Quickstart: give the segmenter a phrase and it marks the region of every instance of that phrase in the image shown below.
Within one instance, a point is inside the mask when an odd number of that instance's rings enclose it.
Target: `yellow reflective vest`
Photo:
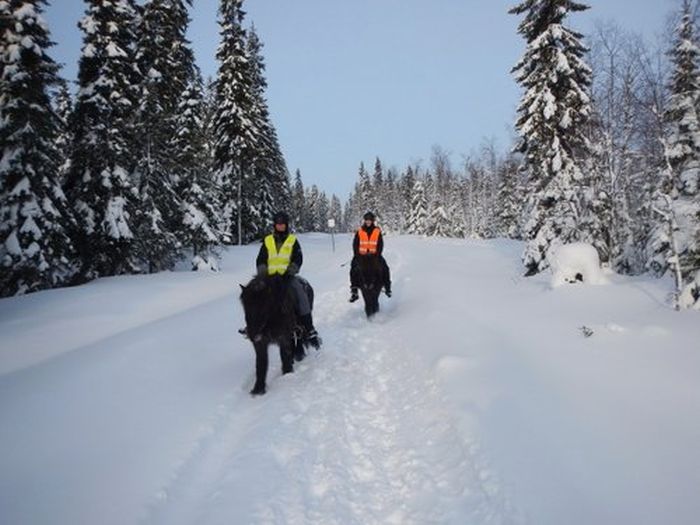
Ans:
[[[268,269],[268,275],[283,274],[285,273],[291,261],[292,251],[296,238],[293,234],[288,235],[281,247],[279,253],[277,251],[275,240],[273,235],[271,234],[265,237],[264,241],[268,254],[268,259],[267,263]]]

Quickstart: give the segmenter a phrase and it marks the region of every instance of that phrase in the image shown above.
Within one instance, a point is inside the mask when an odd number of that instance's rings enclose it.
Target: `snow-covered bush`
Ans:
[[[588,243],[579,242],[568,244],[554,244],[547,253],[547,260],[552,271],[551,285],[555,287],[568,283],[584,282],[590,284],[606,284],[607,280],[602,272],[598,253],[594,246]]]
[[[211,271],[218,272],[219,270],[218,262],[215,256],[207,255],[203,256],[199,255],[193,257],[192,262],[192,271]]]

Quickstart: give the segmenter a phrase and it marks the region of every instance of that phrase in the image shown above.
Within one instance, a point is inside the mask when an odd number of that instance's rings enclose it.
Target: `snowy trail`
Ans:
[[[248,393],[254,381],[254,350],[234,331],[243,323],[237,284],[249,279],[258,246],[232,247],[222,259],[222,272],[215,275],[180,271],[102,279],[88,285],[0,300],[0,524],[60,525],[309,524],[487,524],[580,525],[616,523],[695,525],[699,514],[700,458],[697,445],[700,435],[700,354],[696,351],[700,330],[695,312],[675,313],[664,302],[669,289],[666,281],[613,276],[608,286],[574,286],[551,290],[547,275],[519,279],[521,245],[515,242],[388,237],[386,255],[393,274],[394,297],[381,297],[381,312],[369,322],[360,303],[348,304],[348,236],[338,236],[335,253],[327,235],[304,234],[304,273],[316,289],[315,320],[325,346],[282,377],[277,351],[272,352],[267,395],[253,399]],[[595,334],[584,338],[580,326],[589,326]]]
[[[298,524],[354,524],[507,523],[508,509],[489,470],[479,464],[478,447],[454,428],[433,379],[412,354],[398,326],[392,326],[398,302],[382,300],[384,311],[368,322],[359,308],[348,308],[345,279],[339,275],[335,290],[317,296],[317,325],[325,328],[324,348],[296,366],[295,374],[282,377],[273,372],[270,391],[263,399],[250,399],[255,408],[238,413],[234,402],[220,404],[218,418],[192,450],[191,455],[163,490],[144,524],[229,523],[232,518],[241,523]],[[400,282],[404,261],[398,258],[391,261],[395,280]],[[274,371],[278,359],[275,355],[272,361]]]

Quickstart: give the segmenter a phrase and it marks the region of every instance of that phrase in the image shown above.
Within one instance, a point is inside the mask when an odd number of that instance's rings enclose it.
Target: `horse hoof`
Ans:
[[[282,370],[282,374],[285,375],[291,373],[293,373],[293,367],[289,367],[288,369],[283,368]]]
[[[265,386],[259,387],[260,386],[256,386],[250,391],[250,395],[255,396],[262,395],[266,393],[266,389]]]

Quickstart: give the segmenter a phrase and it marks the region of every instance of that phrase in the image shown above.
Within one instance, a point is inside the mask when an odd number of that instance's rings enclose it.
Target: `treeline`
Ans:
[[[448,154],[436,147],[428,165],[385,170],[378,159],[370,176],[361,164],[356,185],[347,207],[347,226],[355,224],[362,211],[370,209],[377,211],[385,228],[398,232],[451,237],[505,237],[525,240],[524,274],[533,275],[548,267],[546,255],[552,243],[582,241],[594,244],[602,260],[619,273],[638,274],[649,270],[658,276],[671,273],[676,281],[675,307],[700,307],[700,84],[695,3],[683,0],[671,42],[664,50],[651,47],[638,37],[609,24],[599,26],[588,38],[590,49],[582,45],[583,36],[563,25],[568,14],[589,9],[587,5],[567,0],[527,0],[509,11],[523,17],[518,30],[526,42],[526,52],[512,70],[524,91],[515,125],[519,140],[504,154],[488,143],[455,170]]]
[[[86,12],[79,25],[84,37],[74,98],[48,51],[53,44],[42,14],[47,0],[0,0],[0,297],[84,281],[102,276],[167,270],[186,255],[192,255],[193,267],[216,267],[216,249],[223,244],[250,242],[268,229],[273,210],[291,206],[289,176],[265,98],[266,83],[261,41],[253,28],[244,28],[243,0],[221,0],[219,9],[220,43],[217,53],[219,68],[215,80],[203,81],[186,37],[191,0],[149,0],[141,6],[133,0],[86,0]]]

